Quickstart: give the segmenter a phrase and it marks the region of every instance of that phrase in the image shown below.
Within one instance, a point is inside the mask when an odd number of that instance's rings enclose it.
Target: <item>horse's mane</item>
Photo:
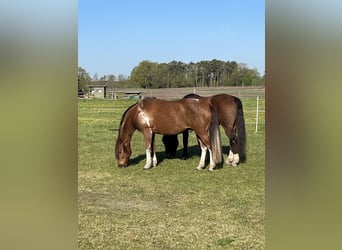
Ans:
[[[145,97],[142,99],[137,103],[135,104],[137,104],[141,107],[143,108],[144,106],[144,102],[147,101],[154,99],[158,99],[155,97],[151,96],[149,97]]]
[[[202,96],[192,93],[188,94],[183,97],[183,99],[186,98],[196,98],[197,99],[202,98]]]
[[[122,125],[126,117],[126,115],[131,109],[135,107],[138,103],[135,103],[133,104],[125,110],[125,111],[122,116],[119,127],[118,131],[118,135],[115,147],[115,155],[117,159],[118,157],[118,146],[121,141],[120,137]]]
[[[121,129],[123,122],[126,117],[126,114],[133,108],[137,105],[143,105],[143,103],[144,99],[157,99],[154,97],[144,97],[144,98],[128,107],[124,112],[120,121],[119,130],[118,128],[119,132],[119,136],[120,135]]]
[[[129,111],[135,106],[139,103],[138,102],[136,103],[135,103],[128,107],[124,112],[121,119],[119,127],[119,131],[120,133],[120,129],[122,125],[123,121],[126,116],[126,115],[128,112]]]

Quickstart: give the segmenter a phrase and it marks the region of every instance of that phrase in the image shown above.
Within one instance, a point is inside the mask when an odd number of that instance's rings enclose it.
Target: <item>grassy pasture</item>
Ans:
[[[156,135],[158,166],[147,171],[142,169],[145,162],[145,151],[142,133],[135,132],[132,138],[132,150],[131,163],[128,168],[119,169],[114,158],[114,146],[121,116],[125,109],[136,101],[132,100],[78,100],[78,178],[79,234],[78,245],[80,249],[229,249],[265,249],[265,202],[264,173],[265,169],[264,146],[265,133],[264,128],[265,117],[263,112],[260,113],[259,133],[255,134],[255,117],[256,99],[243,99],[247,127],[248,151],[248,161],[236,168],[225,165],[211,173],[206,169],[202,171],[194,170],[199,161],[200,153],[194,132],[189,135],[190,157],[187,161],[176,159],[164,159],[164,150],[160,135]],[[221,129],[221,135],[224,153],[228,150],[228,140]],[[264,101],[262,98],[259,104],[260,109],[264,109]],[[178,151],[178,157],[182,152]]]

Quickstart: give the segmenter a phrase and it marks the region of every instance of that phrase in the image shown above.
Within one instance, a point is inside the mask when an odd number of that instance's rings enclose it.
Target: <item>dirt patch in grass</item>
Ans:
[[[106,201],[102,204],[104,205],[111,209],[136,209],[145,211],[152,210],[158,208],[158,205],[154,202],[150,201],[136,200],[130,200],[128,201]]]

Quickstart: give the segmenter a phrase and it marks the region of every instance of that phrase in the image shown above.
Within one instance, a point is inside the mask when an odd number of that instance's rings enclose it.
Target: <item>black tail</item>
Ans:
[[[219,123],[217,115],[214,108],[210,105],[211,109],[211,114],[212,114],[209,133],[211,148],[213,156],[213,160],[215,164],[221,163],[222,161],[222,153],[221,138],[220,134]]]
[[[237,107],[236,130],[237,128],[237,141],[238,151],[240,159],[240,162],[244,162],[247,160],[246,149],[246,133],[244,115],[243,108],[241,100],[238,98],[235,99],[235,100]]]

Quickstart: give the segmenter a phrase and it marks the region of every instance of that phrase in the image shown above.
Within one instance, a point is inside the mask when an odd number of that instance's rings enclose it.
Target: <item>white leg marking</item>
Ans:
[[[233,155],[233,159],[232,166],[236,167],[237,166],[238,166],[240,159],[239,158],[239,154],[238,153]]]
[[[199,164],[196,169],[198,170],[202,170],[204,168],[205,164],[205,160],[207,149],[207,147],[201,147],[201,156]]]
[[[158,161],[157,160],[156,153],[154,153],[152,163],[154,167],[157,166]]]
[[[210,158],[210,162],[209,169],[207,170],[212,171],[214,171],[214,169],[216,165],[213,160],[213,157],[211,149],[209,149]]]
[[[234,160],[234,155],[232,151],[230,149],[228,157],[226,161],[226,162],[228,165],[232,165],[232,164]]]
[[[152,165],[151,152],[152,151],[148,149],[147,151],[146,149],[146,163],[144,167],[144,169],[150,169]]]

